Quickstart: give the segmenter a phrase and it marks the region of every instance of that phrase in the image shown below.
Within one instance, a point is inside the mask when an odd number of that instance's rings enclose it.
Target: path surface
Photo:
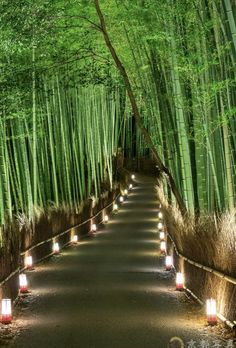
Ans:
[[[29,274],[32,295],[25,301],[29,302],[17,320],[22,329],[14,341],[11,347],[24,348],[105,348],[109,347],[116,348],[163,348],[167,347],[169,339],[174,336],[182,337],[184,341],[188,342],[192,339],[197,341],[200,347],[200,339],[214,340],[204,326],[203,317],[199,317],[199,308],[184,300],[184,294],[174,291],[174,280],[163,269],[164,260],[159,254],[159,244],[156,229],[156,215],[157,205],[153,180],[142,177],[127,201],[123,204],[120,210],[102,230],[77,246],[65,249],[60,256],[56,256],[37,267],[36,271]]]

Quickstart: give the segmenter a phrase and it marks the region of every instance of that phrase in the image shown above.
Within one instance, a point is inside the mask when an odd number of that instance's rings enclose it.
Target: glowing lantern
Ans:
[[[179,272],[177,273],[176,274],[176,290],[179,290],[180,291],[184,289],[184,277],[183,273]]]
[[[119,205],[115,204],[114,203],[113,210],[117,212],[118,210],[118,206]]]
[[[126,188],[124,191],[124,195],[128,196],[126,195],[128,195],[128,190]]]
[[[206,301],[207,318],[208,323],[211,325],[215,325],[217,322],[217,317],[216,304],[216,300],[211,298]]]
[[[96,224],[92,224],[92,232],[96,232],[97,230],[97,225]]]
[[[4,324],[10,324],[12,320],[12,312],[11,299],[2,299],[2,305],[1,322]]]
[[[124,201],[124,197],[122,196],[121,195],[119,199],[120,203],[123,203]]]
[[[20,293],[28,293],[28,285],[27,278],[25,274],[20,274],[19,277],[19,287]]]
[[[158,218],[160,221],[163,217],[162,211],[161,213],[159,210],[158,214]]]
[[[104,218],[104,222],[107,223],[108,223],[109,219],[108,215],[105,215]]]
[[[132,184],[129,184],[129,189],[132,190],[133,186]]]
[[[33,268],[33,260],[32,256],[26,256],[25,259],[25,267],[30,270],[34,269]]]
[[[166,250],[166,242],[165,241],[161,241],[160,245],[160,249],[162,254],[165,254]]]
[[[158,230],[162,230],[163,228],[163,223],[161,222],[160,221],[157,225]]]
[[[160,240],[163,240],[161,241],[165,240],[165,232],[161,231],[160,234]]]
[[[132,181],[133,180],[135,179],[135,175],[133,173],[131,176]]]
[[[72,239],[72,243],[77,244],[78,242],[78,235],[74,235]]]
[[[59,243],[58,242],[54,242],[53,245],[53,253],[55,254],[59,254],[60,250]]]
[[[172,256],[166,256],[165,264],[166,266],[166,270],[169,271],[172,269],[173,264],[173,260]]]

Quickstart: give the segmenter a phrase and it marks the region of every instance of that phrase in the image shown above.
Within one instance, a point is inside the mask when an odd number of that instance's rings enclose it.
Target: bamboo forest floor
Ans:
[[[183,293],[175,292],[174,276],[164,270],[164,259],[159,253],[159,242],[156,227],[157,221],[156,217],[157,205],[154,179],[139,176],[137,185],[129,197],[123,204],[118,213],[113,215],[110,222],[94,235],[87,238],[77,245],[64,249],[59,256],[55,256],[37,266],[35,271],[28,273],[29,282],[32,292],[19,306],[16,322],[17,334],[8,346],[20,348],[52,348],[56,347],[77,348],[104,348],[108,347],[119,348],[129,348],[133,347],[148,348],[163,348],[168,346],[169,339],[174,336],[181,337],[188,347],[192,340],[198,342],[191,347],[200,347],[201,342],[208,341],[211,347],[217,338],[210,328],[206,327],[204,312],[198,305],[187,299]]]

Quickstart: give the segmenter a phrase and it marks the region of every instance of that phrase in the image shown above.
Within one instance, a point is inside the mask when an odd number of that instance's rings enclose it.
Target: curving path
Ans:
[[[182,337],[186,343],[195,340],[200,347],[200,340],[214,340],[205,327],[204,317],[198,306],[186,301],[184,294],[174,291],[174,281],[168,273],[163,270],[164,259],[159,255],[159,244],[156,229],[156,210],[157,205],[154,186],[154,180],[150,178],[139,177],[139,184],[134,189],[128,200],[124,202],[118,214],[114,215],[110,223],[93,237],[86,239],[77,246],[65,249],[60,256],[56,256],[37,267],[37,271],[29,273],[29,277],[32,293],[25,301],[26,305],[22,308],[16,322],[22,328],[10,346],[20,348],[80,348],[129,348],[133,347],[142,348],[163,348],[168,346],[169,339],[174,336]]]

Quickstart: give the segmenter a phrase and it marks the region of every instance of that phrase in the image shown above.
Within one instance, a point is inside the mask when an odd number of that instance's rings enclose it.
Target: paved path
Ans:
[[[108,348],[166,348],[169,340],[172,336],[180,336],[186,343],[192,339],[196,340],[200,346],[200,340],[205,339],[209,332],[204,326],[204,317],[199,316],[199,308],[184,300],[185,296],[174,291],[174,280],[163,269],[164,260],[159,254],[159,244],[156,229],[156,215],[157,205],[153,180],[142,177],[138,185],[128,199],[122,206],[118,214],[112,217],[112,221],[93,237],[89,238],[76,247],[71,247],[64,250],[61,255],[52,258],[38,267],[36,271],[29,274],[32,294],[27,301],[27,305],[17,320],[18,324],[22,327],[12,346],[19,348]]]

